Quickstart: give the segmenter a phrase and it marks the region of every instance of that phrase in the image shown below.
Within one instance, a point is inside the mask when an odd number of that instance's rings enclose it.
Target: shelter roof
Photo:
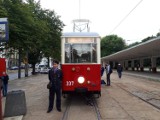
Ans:
[[[132,47],[118,52],[107,56],[101,58],[102,60],[113,61],[120,61],[133,59],[146,58],[152,57],[156,57],[160,56],[160,37],[158,37],[153,39],[152,39],[148,41],[144,42]]]

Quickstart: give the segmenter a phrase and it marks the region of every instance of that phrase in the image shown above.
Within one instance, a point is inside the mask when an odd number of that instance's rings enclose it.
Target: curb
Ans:
[[[4,118],[4,120],[22,120],[23,119],[23,115],[19,116],[17,116]]]

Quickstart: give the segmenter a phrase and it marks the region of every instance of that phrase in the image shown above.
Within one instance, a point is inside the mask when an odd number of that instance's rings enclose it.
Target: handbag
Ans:
[[[52,85],[52,83],[50,81],[47,85],[47,89],[51,89]]]

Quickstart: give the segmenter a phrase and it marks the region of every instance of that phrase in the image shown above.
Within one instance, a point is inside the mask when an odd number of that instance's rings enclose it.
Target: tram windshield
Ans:
[[[65,46],[65,63],[96,63],[97,61],[97,44],[95,43],[75,43],[69,44],[71,43],[66,43]]]

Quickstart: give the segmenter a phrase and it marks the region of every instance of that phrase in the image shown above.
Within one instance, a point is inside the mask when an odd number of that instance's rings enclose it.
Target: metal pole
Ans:
[[[24,58],[25,60],[24,59],[25,67],[25,77],[28,77],[28,67],[29,69],[28,62],[28,50],[26,53],[26,57]]]
[[[21,48],[19,48],[19,54],[18,67],[18,77],[20,80],[21,76]]]

